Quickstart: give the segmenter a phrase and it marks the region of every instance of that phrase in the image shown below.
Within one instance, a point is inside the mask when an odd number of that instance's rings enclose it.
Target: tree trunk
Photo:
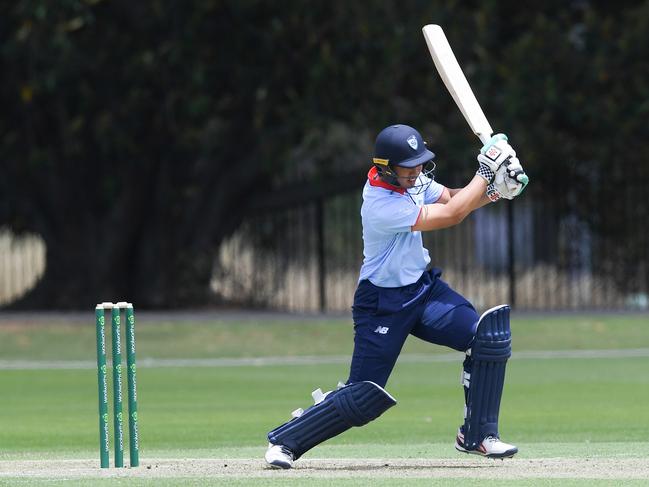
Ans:
[[[32,291],[11,305],[10,309],[85,309],[99,302],[127,300],[142,308],[166,308],[204,305],[215,299],[209,289],[215,252],[221,241],[235,230],[245,216],[248,205],[243,195],[255,192],[260,195],[265,189],[254,187],[255,174],[246,170],[246,164],[232,171],[231,176],[239,184],[219,187],[219,192],[213,192],[210,182],[222,176],[217,164],[195,164],[192,181],[202,180],[201,188],[190,198],[180,198],[186,186],[193,187],[191,181],[181,184],[172,170],[156,177],[143,171],[135,172],[124,178],[122,194],[117,203],[104,218],[92,216],[85,218],[75,214],[76,222],[45,226],[36,229],[44,238],[46,246],[46,269],[43,277]],[[56,208],[53,213],[66,213],[66,208]],[[209,167],[208,174],[195,168]],[[175,182],[177,187],[175,192],[169,189]],[[164,195],[163,202],[159,201],[157,194]]]

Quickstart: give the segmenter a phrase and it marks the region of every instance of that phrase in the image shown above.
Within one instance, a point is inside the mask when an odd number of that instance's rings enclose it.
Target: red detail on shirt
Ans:
[[[419,213],[414,225],[413,226],[413,227],[417,225],[419,222],[422,215],[422,213],[423,207],[420,207]],[[412,230],[412,227],[411,228]]]
[[[370,185],[379,187],[400,193],[400,194],[404,194],[406,189],[398,186],[392,185],[382,180],[379,175],[377,167],[373,166],[368,173],[368,180]]]

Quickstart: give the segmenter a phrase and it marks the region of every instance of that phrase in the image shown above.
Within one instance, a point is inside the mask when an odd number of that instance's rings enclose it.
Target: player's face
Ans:
[[[404,188],[412,188],[415,184],[419,175],[422,171],[423,165],[418,165],[418,166],[411,168],[396,166],[394,167],[400,186]]]

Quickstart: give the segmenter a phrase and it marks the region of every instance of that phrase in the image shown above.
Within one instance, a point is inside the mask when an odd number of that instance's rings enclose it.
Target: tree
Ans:
[[[302,2],[275,8],[268,2],[112,2],[68,0],[53,5],[45,1],[19,1],[2,13],[8,27],[2,38],[3,81],[0,94],[3,105],[1,156],[3,174],[0,222],[17,232],[33,231],[45,238],[48,265],[43,280],[16,306],[33,307],[85,307],[98,300],[128,297],[142,306],[174,306],[203,303],[207,300],[213,254],[221,239],[238,226],[254,193],[256,198],[290,179],[292,154],[300,142],[342,116],[362,121],[353,102],[363,85],[344,90],[371,74],[365,57],[351,58],[350,64],[340,63],[340,56],[353,56],[358,38],[339,44],[343,28],[352,24],[366,51],[372,51],[370,18],[357,25],[361,7],[345,7],[334,20],[328,7],[308,8]]]
[[[169,306],[206,301],[214,246],[236,226],[246,208],[246,201],[257,182],[270,167],[263,165],[250,170],[264,153],[281,157],[281,150],[260,136],[260,131],[273,132],[261,122],[264,106],[254,98],[257,71],[238,62],[239,52],[256,52],[254,36],[232,36],[235,26],[229,23],[238,12],[197,1],[192,9],[178,2],[167,10],[155,1],[144,4],[67,1],[54,6],[44,2],[19,2],[6,14],[11,26],[4,41],[2,98],[6,111],[2,129],[3,192],[5,196],[0,221],[17,231],[34,231],[43,236],[47,247],[47,269],[43,279],[19,306],[84,307],[97,300],[127,297],[145,306]]]
[[[494,128],[507,130],[525,155],[523,163],[534,178],[529,191],[548,195],[558,178],[567,192],[571,178],[596,178],[619,148],[633,147],[632,161],[642,161],[648,150],[643,125],[646,91],[647,2],[632,2],[620,11],[586,2],[550,2],[534,10],[514,2],[485,1],[476,6],[453,1],[357,2],[178,1],[106,2],[99,0],[21,0],[1,7],[0,53],[2,114],[0,118],[0,226],[41,234],[47,245],[47,270],[40,284],[16,306],[79,308],[103,300],[127,298],[144,307],[195,305],[207,302],[215,248],[238,226],[252,203],[303,180],[328,181],[341,171],[364,172],[375,132],[395,120],[419,126],[443,160],[451,153],[455,173],[460,166],[465,177],[474,169],[475,140],[435,74],[419,30],[428,18],[443,25]],[[612,25],[623,18],[627,24],[622,37],[611,42]],[[634,67],[628,79],[616,78],[621,62]],[[616,131],[615,144],[605,145],[600,136]],[[595,115],[603,113],[608,117],[604,125]],[[439,164],[443,177],[449,164]],[[503,7],[511,21],[503,22]],[[623,170],[611,176],[623,180]],[[584,173],[585,162],[595,170]]]

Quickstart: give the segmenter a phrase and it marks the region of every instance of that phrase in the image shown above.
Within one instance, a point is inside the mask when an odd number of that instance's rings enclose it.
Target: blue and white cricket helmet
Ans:
[[[378,134],[375,143],[373,162],[383,180],[392,185],[399,186],[399,181],[392,167],[397,166],[411,168],[421,165],[425,166],[423,175],[432,179],[432,174],[434,170],[433,160],[436,154],[427,149],[426,144],[423,140],[421,134],[414,128],[404,124],[395,124],[385,128]]]

